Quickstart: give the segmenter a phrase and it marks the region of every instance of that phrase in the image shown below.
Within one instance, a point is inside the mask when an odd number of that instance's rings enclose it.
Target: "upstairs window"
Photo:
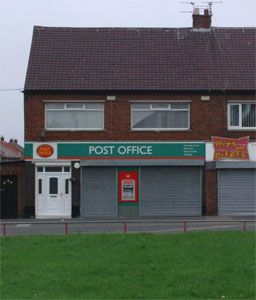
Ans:
[[[46,117],[46,129],[55,130],[99,130],[104,129],[104,103],[46,103],[45,107]]]
[[[252,103],[235,103],[233,104],[228,104],[228,128],[231,129],[256,129],[256,104]]]
[[[133,103],[132,106],[132,129],[137,130],[185,130],[189,129],[189,103]]]

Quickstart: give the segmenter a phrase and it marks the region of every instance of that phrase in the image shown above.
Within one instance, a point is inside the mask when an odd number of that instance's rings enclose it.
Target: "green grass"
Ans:
[[[21,236],[1,238],[1,299],[223,299],[255,299],[255,232],[201,232],[195,233],[156,235],[152,234],[113,234],[54,236]]]

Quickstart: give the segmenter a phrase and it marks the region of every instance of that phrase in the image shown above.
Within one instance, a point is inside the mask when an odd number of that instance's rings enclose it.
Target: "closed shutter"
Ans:
[[[117,192],[116,167],[84,167],[82,173],[82,217],[117,217]]]
[[[141,167],[140,190],[140,216],[201,216],[201,175],[200,168],[194,167]]]
[[[243,216],[256,215],[256,188],[255,184],[256,180],[256,171],[253,169],[231,169],[227,170],[219,170],[219,206],[218,211],[220,216]]]

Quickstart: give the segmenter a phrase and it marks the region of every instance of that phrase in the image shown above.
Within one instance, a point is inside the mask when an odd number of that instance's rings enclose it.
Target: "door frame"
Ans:
[[[39,218],[38,219],[42,218],[46,219],[55,218],[71,218],[72,216],[72,186],[70,181],[69,186],[69,195],[70,193],[69,202],[69,212],[68,214],[56,215],[46,215],[38,214],[38,179],[42,178],[42,194],[43,202],[48,201],[47,198],[47,181],[46,183],[47,178],[46,174],[47,174],[51,175],[51,171],[46,173],[45,171],[41,173],[37,172],[37,167],[70,167],[70,172],[58,172],[52,172],[53,178],[58,173],[60,174],[62,178],[60,183],[59,183],[62,188],[63,186],[63,199],[66,198],[65,195],[65,182],[67,178],[67,174],[70,179],[72,175],[71,164],[71,162],[53,162],[55,163],[37,162],[39,163],[35,163],[35,218]]]

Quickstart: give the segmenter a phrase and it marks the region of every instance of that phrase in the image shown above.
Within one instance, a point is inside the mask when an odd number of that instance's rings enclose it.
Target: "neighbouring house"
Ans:
[[[211,12],[194,9],[192,28],[86,28],[34,27],[33,37],[24,90],[25,112],[25,158],[26,188],[26,215],[38,218],[141,217],[198,216],[205,215],[236,216],[255,215],[256,110],[255,87],[255,62],[256,28],[224,28],[211,26]]]
[[[24,216],[25,198],[25,187],[24,164],[24,148],[19,145],[17,139],[12,139],[8,142],[4,141],[4,137],[1,137],[0,144],[0,171],[1,183],[0,187],[1,193],[0,205],[1,211],[1,219],[22,217]]]

